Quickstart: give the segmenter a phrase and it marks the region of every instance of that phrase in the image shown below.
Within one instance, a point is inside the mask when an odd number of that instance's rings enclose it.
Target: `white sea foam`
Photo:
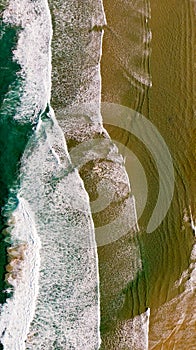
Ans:
[[[98,349],[100,344],[99,329],[99,300],[97,255],[95,245],[94,230],[90,212],[89,201],[77,171],[72,169],[62,132],[55,119],[52,113],[49,118],[39,125],[39,129],[29,142],[22,160],[21,173],[21,187],[19,195],[19,205],[14,214],[16,224],[11,236],[14,241],[19,241],[27,244],[28,249],[25,258],[23,276],[15,287],[14,296],[3,307],[1,317],[0,329],[3,334],[1,340],[6,350],[25,349],[25,340],[29,330],[29,335],[26,342],[26,349],[35,349],[39,348],[50,349],[60,348],[65,349]],[[41,263],[39,281],[39,292],[37,296],[38,289],[39,253],[39,236],[42,244],[41,253]],[[29,327],[35,311],[34,318],[30,328]],[[35,310],[35,300],[36,296],[37,300]]]
[[[35,310],[35,303],[38,292],[38,279],[40,264],[40,256],[39,252],[40,248],[40,240],[35,227],[35,223],[33,214],[28,203],[25,199],[19,197],[19,204],[13,215],[15,225],[11,233],[12,240],[13,242],[13,247],[19,243],[24,243],[26,247],[22,269],[22,273],[15,279],[15,289],[13,297],[7,300],[6,304],[3,305],[1,309],[0,326],[1,341],[5,350],[14,350],[12,349],[20,350],[25,349],[25,341]]]
[[[99,313],[98,268],[93,225],[91,217],[88,198],[77,171],[73,170],[69,159],[62,131],[51,114],[49,119],[43,122],[36,134],[36,141],[32,140],[27,148],[23,158],[22,167],[23,178],[20,195],[28,201],[35,215],[37,228],[42,244],[41,257],[40,286],[35,315],[30,331],[32,336],[27,343],[27,349],[33,349],[41,347],[48,349],[52,348],[75,349],[97,349],[99,345]]]
[[[53,89],[55,96],[56,109],[55,113],[60,126],[65,133],[67,139],[76,141],[79,145],[71,150],[70,154],[74,165],[79,168],[90,161],[94,161],[95,165],[90,175],[96,174],[100,181],[100,193],[108,195],[107,202],[112,200],[108,193],[110,188],[113,199],[113,194],[123,199],[126,191],[130,194],[130,187],[129,180],[124,167],[123,160],[103,126],[100,111],[101,81],[100,68],[100,62],[102,51],[102,43],[103,33],[93,30],[94,24],[103,26],[105,22],[105,16],[103,12],[103,6],[100,7],[100,1],[87,1],[81,9],[79,1],[67,3],[60,0],[54,9],[55,32],[53,45],[54,57],[62,58],[62,67],[56,67],[53,79]],[[138,271],[142,269],[142,263],[138,243],[132,238],[136,235],[137,219],[134,198],[131,194],[122,210],[123,215],[109,224],[96,229],[100,239],[97,244],[102,245],[116,241],[115,252],[108,260],[104,259],[104,265],[100,261],[102,295],[111,291],[112,317],[117,313],[116,303],[123,288],[137,276]],[[128,344],[128,348],[133,349],[130,337],[143,346],[142,350],[147,349],[148,339],[148,323],[143,315],[139,315],[133,322],[137,327],[129,327],[131,321],[124,322],[122,328],[124,343],[121,344],[122,348]],[[119,336],[116,332],[110,343],[111,349],[115,349],[115,338]],[[105,138],[101,141],[99,137],[97,148],[95,140],[96,136],[105,134]],[[99,203],[103,203],[103,195],[96,204],[98,208],[97,212],[101,210]],[[144,84],[150,85],[150,78],[147,74]],[[129,239],[122,237],[125,232],[130,232]],[[142,84],[139,74],[134,80],[140,79],[138,85]],[[97,11],[93,11],[93,7],[99,10],[97,16]],[[104,164],[100,167],[99,159]],[[64,83],[62,88],[61,75]],[[104,190],[104,182],[107,182]]]
[[[152,87],[152,83],[150,75],[146,74],[140,75],[135,72],[132,72],[133,77],[139,82],[143,84],[144,85],[151,87]]]
[[[101,46],[103,34],[102,28],[106,25],[106,20],[103,8],[103,4],[101,0],[74,1],[54,0],[50,2],[51,10],[53,14],[55,23],[54,38],[52,45],[53,49],[53,87],[52,94],[53,100],[57,108],[68,106],[74,106],[81,103],[92,101],[97,104],[97,111],[99,105],[101,96],[100,92],[101,88],[100,63],[101,53]]]
[[[48,4],[46,0],[35,1],[25,0],[10,0],[8,5],[3,14],[3,20],[7,23],[13,24],[21,28],[16,50],[14,52],[14,58],[20,65],[22,69],[21,73],[24,79],[21,91],[21,102],[14,117],[22,122],[22,123],[32,121],[32,122],[37,121],[37,117],[39,112],[45,109],[47,103],[50,99],[51,81],[51,55],[50,44],[52,31]]]
[[[54,114],[51,109],[49,115],[42,121],[40,117],[35,133],[30,140],[22,158],[21,173],[21,184],[19,197],[19,204],[14,214],[16,218],[15,228],[12,233],[12,239],[20,239],[26,243],[28,247],[24,262],[23,274],[15,286],[13,298],[9,299],[2,309],[0,324],[1,340],[6,350],[39,349],[96,349],[100,346],[99,325],[99,287],[97,253],[95,246],[94,230],[88,197],[77,170],[73,170],[68,154],[63,134],[56,121]],[[46,106],[50,99],[51,74],[51,54],[50,50],[51,34],[51,21],[47,1],[10,0],[9,5],[4,13],[4,21],[22,27],[14,57],[21,66],[24,80],[20,107],[17,110],[15,117],[19,122],[38,122],[38,112],[45,110]],[[39,274],[39,291],[38,296],[38,273],[40,261],[39,248],[39,238],[41,242],[41,264]],[[37,295],[36,308],[34,303]],[[27,337],[26,346],[24,342]]]
[[[150,309],[148,308],[145,312],[138,316],[136,316],[131,320],[125,322],[121,330],[122,340],[119,345],[119,349],[125,349],[127,346],[127,349],[142,350],[148,350],[148,341],[149,329],[150,313]]]
[[[29,329],[29,324],[35,308],[30,305],[34,303],[36,292],[29,300],[29,306],[22,311],[21,304],[23,297],[22,291],[17,286],[13,297],[4,307],[1,320],[3,333],[6,324],[11,324],[2,337],[4,348],[8,350],[19,349],[24,349],[24,342],[28,329],[29,333],[26,344],[26,349],[82,349],[89,350],[98,349],[100,344],[99,327],[99,286],[97,256],[95,245],[94,231],[88,198],[77,171],[73,169],[68,154],[63,134],[56,121],[51,110],[47,118],[39,122],[35,134],[29,142],[22,160],[21,175],[21,189],[19,195],[20,202],[17,210],[28,210],[34,218],[34,228],[41,240],[41,265],[39,279],[39,290],[34,318]],[[29,120],[36,121],[39,110],[44,110],[50,98],[50,75],[51,71],[50,56],[51,25],[46,1],[11,0],[7,9],[4,13],[4,18],[6,22],[22,26],[18,45],[15,51],[15,58],[22,67],[24,79],[24,93],[21,100],[21,105],[15,117],[22,122]],[[87,51],[87,61],[82,61],[85,67],[79,66],[81,83],[75,95],[75,100],[70,93],[70,102],[79,104],[88,101],[95,103],[97,109],[89,111],[96,130],[104,131],[100,114],[100,94],[101,84],[100,67],[101,45],[103,33],[92,30],[90,43],[88,34],[80,45],[88,43],[81,52]],[[101,26],[105,25],[105,17],[101,0],[92,18],[88,16],[92,14],[93,7],[88,7],[87,21],[77,29],[82,33],[85,29],[92,29],[96,25]],[[146,344],[147,327],[146,316],[140,315],[135,322],[140,326],[131,329],[126,342],[130,336],[135,338],[142,336],[141,340]],[[141,261],[138,248],[134,246],[133,261],[134,271],[130,268],[122,273],[123,284],[133,279],[141,265]],[[72,0],[69,5],[63,1],[58,11],[62,12],[61,19],[62,26],[70,21],[70,8],[75,6]],[[16,321],[13,316],[15,312],[21,313],[21,322],[18,322],[17,329],[8,340],[10,332]],[[122,244],[122,257],[126,260],[131,256],[130,246],[126,250]],[[72,60],[73,49],[71,41],[68,50],[68,55]],[[26,265],[27,272],[23,275],[26,277],[34,264]],[[117,293],[123,287],[120,279],[117,288]],[[118,158],[117,153],[113,148],[113,161]],[[36,291],[38,274],[33,279]],[[13,303],[19,292],[21,300]],[[59,36],[59,43],[65,39],[62,32],[62,37]],[[39,255],[33,262],[39,264]],[[27,283],[24,294],[30,289]],[[9,313],[9,303],[14,306]],[[29,309],[29,319],[24,320]],[[116,271],[116,279],[120,271]],[[77,57],[77,67],[80,61]],[[77,16],[79,10],[75,8]],[[95,42],[96,37],[100,45]],[[128,321],[125,328],[129,327]],[[23,203],[23,209],[19,207]],[[38,246],[36,253],[40,250]]]

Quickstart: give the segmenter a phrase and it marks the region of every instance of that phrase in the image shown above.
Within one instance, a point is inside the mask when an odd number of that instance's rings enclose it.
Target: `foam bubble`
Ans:
[[[25,341],[35,310],[35,303],[38,292],[38,281],[40,262],[40,257],[39,253],[40,247],[40,240],[35,227],[35,223],[33,214],[27,202],[23,198],[19,198],[19,204],[12,217],[15,222],[15,224],[11,232],[11,237],[14,245],[9,250],[9,255],[15,258],[20,256],[23,260],[22,269],[22,274],[15,270],[15,276],[13,279],[13,273],[8,278],[9,284],[14,286],[14,293],[12,298],[8,299],[6,303],[1,307],[0,330],[2,344],[6,350],[18,349],[22,350],[25,349]],[[11,291],[9,286],[7,292]]]
[[[14,118],[22,122],[37,121],[37,117],[40,111],[44,110],[50,99],[51,79],[51,57],[50,46],[52,30],[50,16],[47,1],[43,0],[34,2],[27,0],[10,0],[8,5],[3,14],[3,18],[4,22],[21,27],[17,47],[14,52],[14,59],[19,63],[22,68],[22,72],[21,73],[24,79],[21,91],[21,102],[17,109],[17,112]]]
[[[8,7],[4,12],[4,21],[13,25],[22,26],[17,47],[14,53],[14,58],[22,67],[23,84],[21,92],[21,103],[17,110],[15,117],[20,123],[30,122],[38,125],[26,148],[21,162],[20,177],[20,188],[18,196],[19,203],[14,215],[16,222],[10,236],[15,248],[19,243],[27,245],[27,250],[22,268],[22,276],[18,271],[17,283],[14,283],[14,295],[3,305],[0,323],[1,340],[5,350],[24,349],[26,339],[26,349],[45,348],[45,349],[61,347],[83,349],[96,349],[100,346],[99,325],[99,286],[97,254],[95,244],[94,229],[90,211],[89,199],[77,171],[73,169],[67,150],[63,133],[57,123],[52,110],[47,115],[43,113],[50,98],[51,76],[51,52],[50,48],[51,34],[51,21],[47,1],[11,0]],[[42,247],[40,252],[40,239]]]
[[[51,346],[84,349],[96,349],[100,344],[99,331],[99,290],[97,258],[93,225],[90,210],[88,197],[77,171],[72,169],[62,132],[52,114],[39,126],[35,139],[31,139],[22,160],[22,169],[23,177],[20,195],[28,201],[34,213],[38,233],[42,243],[40,279],[39,283],[40,287],[34,319],[30,330],[31,336],[27,341],[27,350],[42,347],[47,349]]]

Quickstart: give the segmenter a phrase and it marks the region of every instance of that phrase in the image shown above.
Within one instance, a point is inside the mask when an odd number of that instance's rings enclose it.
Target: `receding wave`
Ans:
[[[26,349],[33,349],[41,346],[47,349],[62,347],[84,349],[97,349],[99,342],[99,294],[97,268],[97,258],[94,239],[94,232],[87,195],[84,189],[77,171],[73,169],[67,152],[63,133],[50,113],[39,125],[36,134],[36,138],[31,140],[23,157],[21,170],[23,177],[20,195],[28,201],[35,215],[37,231],[41,241],[41,262],[39,284],[39,290],[34,319],[31,325],[29,336],[26,345]]]
[[[35,303],[38,292],[38,282],[40,263],[40,239],[37,233],[34,218],[34,216],[28,203],[25,199],[18,197],[19,203],[10,220],[9,219],[10,226],[12,225],[11,237],[12,241],[12,247],[8,249],[8,253],[11,259],[9,264],[6,268],[7,272],[6,278],[8,283],[7,292],[12,288],[14,289],[13,296],[9,299],[7,301],[1,308],[0,326],[1,342],[4,346],[4,349],[25,349],[25,343],[30,324],[34,316],[35,308]]]
[[[18,63],[20,67],[21,82],[19,87],[20,95],[19,103],[12,110],[12,122],[20,127],[28,127],[25,150],[20,152],[17,183],[11,183],[8,200],[4,207],[4,214],[7,219],[7,227],[4,233],[8,232],[6,239],[11,244],[7,250],[8,256],[7,273],[5,277],[8,284],[6,293],[14,292],[1,309],[1,342],[5,349],[60,348],[97,349],[100,343],[99,328],[99,286],[97,256],[95,245],[94,229],[90,212],[89,200],[77,170],[74,170],[70,161],[63,134],[56,121],[53,111],[49,105],[50,97],[51,73],[51,54],[50,50],[51,34],[51,22],[47,1],[33,2],[25,1],[11,1],[3,14],[3,19],[10,27],[15,26],[19,27],[18,43],[14,51],[14,61]],[[4,111],[9,108],[9,104],[4,105]]]

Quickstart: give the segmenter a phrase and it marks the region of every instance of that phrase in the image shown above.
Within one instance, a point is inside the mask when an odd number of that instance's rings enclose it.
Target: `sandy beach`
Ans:
[[[32,350],[36,347],[96,350],[194,350],[196,341],[196,259],[195,226],[196,215],[194,166],[195,162],[195,70],[196,4],[191,0],[162,0],[160,4],[155,0],[107,0],[69,1],[57,0],[41,1],[13,0],[4,14],[8,27],[1,23],[2,55],[2,111],[1,140],[2,144],[1,171],[3,216],[1,225],[4,231],[32,244],[28,246],[25,283],[20,285],[14,298],[2,307],[0,327],[1,343],[10,348],[22,346]],[[18,260],[23,261],[23,254],[16,261],[11,239],[2,235],[1,251],[2,255],[0,288],[5,289],[3,280],[6,268],[8,282],[15,277]],[[14,223],[15,231],[10,231],[8,218],[14,210],[18,219]],[[158,216],[153,229],[149,230],[149,224],[155,212]],[[16,47],[15,29],[23,27]],[[1,294],[1,302],[11,293],[9,288]],[[0,6],[0,15],[7,2],[3,0]],[[34,316],[29,335],[27,328]],[[21,296],[24,291],[26,296],[26,304]],[[18,74],[18,62],[23,70]],[[14,248],[24,247],[17,242]],[[20,89],[18,78],[24,86]]]
[[[145,233],[145,228],[157,199],[158,187],[157,171],[151,156],[145,148],[134,136],[113,128],[108,129],[112,138],[129,147],[140,160],[143,165],[148,181],[149,188],[147,205],[139,222],[141,230],[141,245],[143,260],[145,266],[147,289],[147,303],[151,310],[149,340],[149,349],[181,349],[194,349],[195,335],[195,330],[189,318],[190,308],[196,308],[190,293],[188,302],[181,294],[186,285],[181,284],[179,288],[174,287],[175,282],[189,266],[191,252],[193,248],[193,234],[189,223],[182,221],[189,204],[194,212],[195,178],[193,167],[195,160],[195,146],[194,135],[195,121],[194,117],[195,77],[194,57],[195,39],[195,11],[193,2],[165,0],[158,4],[153,0],[149,2],[141,1],[132,2],[103,0],[108,25],[105,31],[103,45],[102,68],[102,101],[122,104],[138,111],[146,117],[156,126],[168,145],[172,156],[175,172],[175,191],[169,212],[161,225],[150,235]],[[178,303],[184,299],[184,311],[174,313]],[[148,80],[144,85],[134,78],[139,75]],[[138,287],[138,295],[142,294],[142,288],[139,282]],[[162,311],[162,325],[157,321]],[[173,306],[170,312],[167,306],[169,301]],[[148,37],[153,39],[143,40]],[[181,325],[179,330],[177,324]],[[134,184],[132,184],[134,194]]]

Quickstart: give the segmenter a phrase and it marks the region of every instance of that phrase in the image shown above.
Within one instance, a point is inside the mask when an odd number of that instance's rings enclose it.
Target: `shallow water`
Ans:
[[[1,165],[0,180],[0,204],[1,208],[0,227],[1,231],[6,223],[6,210],[2,211],[9,198],[9,205],[7,205],[7,211],[14,209],[17,203],[16,194],[16,188],[18,183],[19,167],[19,161],[27,143],[29,135],[31,134],[31,124],[22,125],[13,120],[13,117],[16,109],[20,102],[20,89],[22,84],[21,67],[19,63],[13,60],[13,55],[12,51],[15,49],[19,33],[19,27],[12,27],[8,24],[4,23],[1,18],[0,25],[0,32],[1,48],[0,59],[1,63],[0,78],[1,91],[0,96],[0,161]],[[1,272],[0,284],[1,288],[0,299],[2,303],[5,300],[6,296],[3,290],[5,288],[4,277],[5,272],[4,267],[6,260],[6,248],[9,244],[4,241],[4,237],[1,236]],[[11,188],[14,191],[10,192]]]
[[[8,195],[4,199],[2,211],[7,228],[4,232],[3,243],[5,239],[11,247],[8,252],[25,247],[22,257],[11,261],[6,268],[9,273],[6,277],[8,283],[3,295],[12,296],[1,306],[0,329],[1,347],[8,350],[17,349],[53,348],[84,349],[97,349],[100,343],[99,326],[100,321],[99,310],[99,282],[94,230],[88,197],[78,173],[71,163],[63,133],[58,124],[50,104],[51,72],[51,20],[47,1],[34,2],[24,1],[11,1],[3,14],[4,22],[8,24],[8,37],[5,42],[8,46],[8,65],[12,67],[13,75],[5,85],[1,114],[1,140],[5,151],[1,156],[4,162],[5,171],[1,173]],[[18,78],[20,84],[16,85],[19,90],[14,89],[11,78]],[[20,32],[15,42],[15,29],[20,26]],[[15,72],[19,65],[20,75]]]
[[[118,153],[102,126],[100,111],[100,70],[99,65],[101,49],[102,28],[105,24],[105,18],[100,1],[87,1],[84,7],[80,8],[80,2],[71,3],[68,13],[64,14],[65,3],[57,10],[58,1],[50,5],[53,16],[54,32],[52,45],[53,51],[53,70],[52,101],[59,124],[64,132],[71,158],[74,165],[78,167],[86,189],[90,197],[92,213],[98,246],[101,301],[101,317],[102,343],[101,348],[105,348],[106,342],[110,349],[125,345],[121,340],[128,332],[124,316],[118,319],[118,314],[124,302],[127,287],[129,283],[137,284],[137,279],[143,279],[143,274],[139,246],[137,238],[137,228],[134,199],[130,190],[129,182],[125,171],[123,158]],[[144,314],[133,324],[129,322],[128,328],[135,327],[134,335],[137,339],[137,325],[144,325],[141,335],[141,342],[146,349],[147,341],[146,337],[147,329],[146,318]],[[105,336],[112,327],[118,335],[115,343],[111,344],[111,336]],[[129,340],[129,345],[135,343],[135,339],[132,336]],[[145,313],[146,305],[142,304],[141,313]],[[64,28],[63,41],[59,35]],[[103,200],[110,204],[103,206]],[[66,22],[61,22],[63,17]],[[127,231],[123,232],[126,225]]]

